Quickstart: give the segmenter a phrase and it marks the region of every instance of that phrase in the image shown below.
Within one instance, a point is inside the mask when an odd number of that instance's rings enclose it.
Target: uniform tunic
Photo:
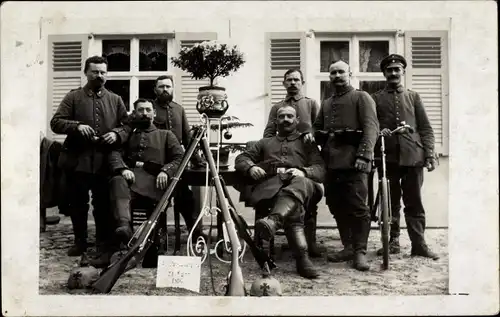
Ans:
[[[290,106],[294,108],[301,124],[298,127],[299,132],[312,132],[312,125],[316,118],[318,114],[319,108],[318,103],[313,99],[304,96],[299,94],[293,96],[289,95],[282,101],[275,104],[271,109],[266,127],[264,131],[263,137],[265,138],[275,136],[277,133],[277,126],[276,122],[277,118],[277,110],[284,106]]]
[[[281,190],[297,199],[306,207],[316,203],[321,199],[322,191],[318,183],[324,182],[325,172],[324,163],[321,157],[318,149],[315,145],[305,143],[302,139],[302,134],[297,132],[288,136],[277,136],[261,139],[248,149],[236,157],[235,162],[235,169],[245,175],[248,175],[248,171],[252,166],[256,165],[264,169],[269,177],[251,187],[250,204],[255,205],[262,200],[274,198]],[[294,177],[291,182],[285,180],[277,174],[277,169],[281,167],[288,168],[298,168],[305,172],[305,177]],[[318,201],[312,202],[313,199]]]
[[[177,139],[171,131],[158,129],[152,124],[150,127],[144,130],[137,129],[132,132],[128,141],[124,146],[122,151],[112,151],[109,157],[110,170],[114,175],[119,174],[121,170],[126,169],[134,170],[136,161],[154,163],[162,166],[161,171],[165,172],[170,178],[174,176],[183,158],[184,152]],[[135,183],[141,193],[149,193],[151,198],[157,198],[161,196],[156,187],[157,174],[147,178],[136,178],[136,181],[144,179],[144,183]],[[118,186],[112,186],[112,192],[111,196],[112,200],[119,198],[129,198],[128,187]],[[118,177],[123,178],[120,174]]]

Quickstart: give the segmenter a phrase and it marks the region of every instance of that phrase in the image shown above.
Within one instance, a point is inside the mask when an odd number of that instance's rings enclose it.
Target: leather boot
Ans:
[[[87,229],[88,211],[87,207],[83,207],[79,208],[74,208],[71,212],[70,216],[73,228],[74,238],[74,244],[67,252],[68,256],[81,256],[87,249]]]
[[[393,238],[391,237],[389,241],[389,253],[392,254],[396,254],[400,253],[400,248],[399,237],[395,237]],[[383,248],[381,248],[377,250],[377,254],[378,256],[382,256],[384,251]]]
[[[322,257],[322,250],[318,246],[316,242],[317,217],[317,206],[315,206],[314,209],[306,211],[306,218],[304,224],[304,229],[308,246],[308,250],[309,254],[312,258],[318,258]]]
[[[364,218],[353,218],[352,234],[353,240],[354,253],[353,267],[358,270],[363,271],[369,270],[369,266],[366,257],[367,244],[370,228],[370,217]]]
[[[117,224],[117,228],[115,230],[115,234],[119,241],[125,244],[129,242],[133,234],[131,226],[131,220],[130,199],[125,198],[121,198],[111,202],[111,205],[113,209],[113,215]]]
[[[277,230],[283,228],[285,222],[285,218],[293,214],[293,213],[297,208],[299,203],[296,199],[289,196],[278,196],[275,204],[271,212],[267,217],[257,220],[255,224],[255,232],[260,238],[264,240],[269,241],[273,238]]]
[[[419,245],[414,245],[412,244],[411,252],[411,256],[418,256],[430,258],[434,260],[438,260],[439,258],[439,256],[428,248],[428,246],[424,243]]]
[[[346,218],[337,217],[336,220],[339,233],[342,244],[344,246],[343,250],[339,251],[327,256],[327,260],[331,262],[344,262],[352,260],[354,255],[354,252],[352,244],[352,237],[350,225]]]
[[[307,243],[305,235],[304,230],[301,226],[291,226],[285,228],[285,233],[290,246],[292,250],[294,256],[296,260],[296,268],[299,275],[306,278],[311,279],[317,278],[319,274],[316,270],[308,255]]]

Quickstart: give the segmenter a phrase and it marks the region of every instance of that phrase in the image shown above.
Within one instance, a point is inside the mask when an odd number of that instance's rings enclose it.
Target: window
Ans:
[[[341,59],[347,62],[350,66],[352,74],[351,85],[356,88],[372,93],[384,87],[385,79],[380,70],[380,63],[383,58],[389,54],[395,52],[395,34],[380,35],[360,34],[353,35],[325,36],[317,36],[315,44],[315,55],[318,61],[314,67],[315,81],[309,93],[314,99],[323,100],[331,96],[332,92],[329,77],[328,67],[332,61]]]
[[[143,36],[139,37],[125,36],[110,37],[106,36],[96,38],[94,46],[98,52],[108,59],[108,79],[105,85],[107,89],[121,96],[128,111],[131,111],[132,103],[139,98],[146,98],[153,99],[156,97],[154,93],[154,80],[159,76],[173,73],[169,61],[173,50],[173,40],[165,36],[157,35],[155,36]]]

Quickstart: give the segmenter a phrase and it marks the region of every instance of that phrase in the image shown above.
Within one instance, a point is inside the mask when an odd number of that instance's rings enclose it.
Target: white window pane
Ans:
[[[360,72],[380,72],[380,63],[382,59],[389,55],[389,41],[359,41],[359,55]]]
[[[349,63],[349,41],[320,41],[320,72],[328,72],[328,68],[332,61],[341,59],[348,63]]]

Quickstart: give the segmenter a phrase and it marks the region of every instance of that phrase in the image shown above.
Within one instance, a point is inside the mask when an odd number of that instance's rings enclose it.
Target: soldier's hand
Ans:
[[[102,136],[103,143],[108,144],[113,144],[117,142],[118,138],[118,136],[116,132],[115,132],[112,131],[107,133]]]
[[[429,157],[425,159],[425,167],[427,168],[428,172],[432,172],[435,168],[436,162],[434,158]]]
[[[121,174],[128,182],[133,183],[135,180],[135,176],[133,172],[127,169],[123,169],[125,170],[122,170]]]
[[[392,134],[390,129],[386,128],[382,129],[380,133],[381,133],[382,136],[387,137],[391,135]]]
[[[257,166],[252,166],[249,171],[249,174],[252,179],[257,180],[258,180],[265,177],[267,174],[264,169],[261,168]]]
[[[156,182],[157,189],[158,188],[162,190],[166,190],[167,189],[168,181],[168,175],[164,172],[160,172],[157,177]]]
[[[285,171],[285,173],[288,173],[295,177],[305,177],[305,173],[301,170],[296,168],[290,168]]]
[[[90,139],[90,138],[96,134],[95,130],[91,127],[88,125],[83,124],[79,124],[77,127],[78,132],[84,136],[85,137]]]
[[[359,158],[357,158],[355,162],[355,168],[359,171],[363,172],[367,172],[368,171],[369,161],[365,159]]]
[[[305,134],[304,136],[304,140],[305,142],[310,144],[316,141],[315,140],[315,139],[313,134],[309,132],[310,133]]]

